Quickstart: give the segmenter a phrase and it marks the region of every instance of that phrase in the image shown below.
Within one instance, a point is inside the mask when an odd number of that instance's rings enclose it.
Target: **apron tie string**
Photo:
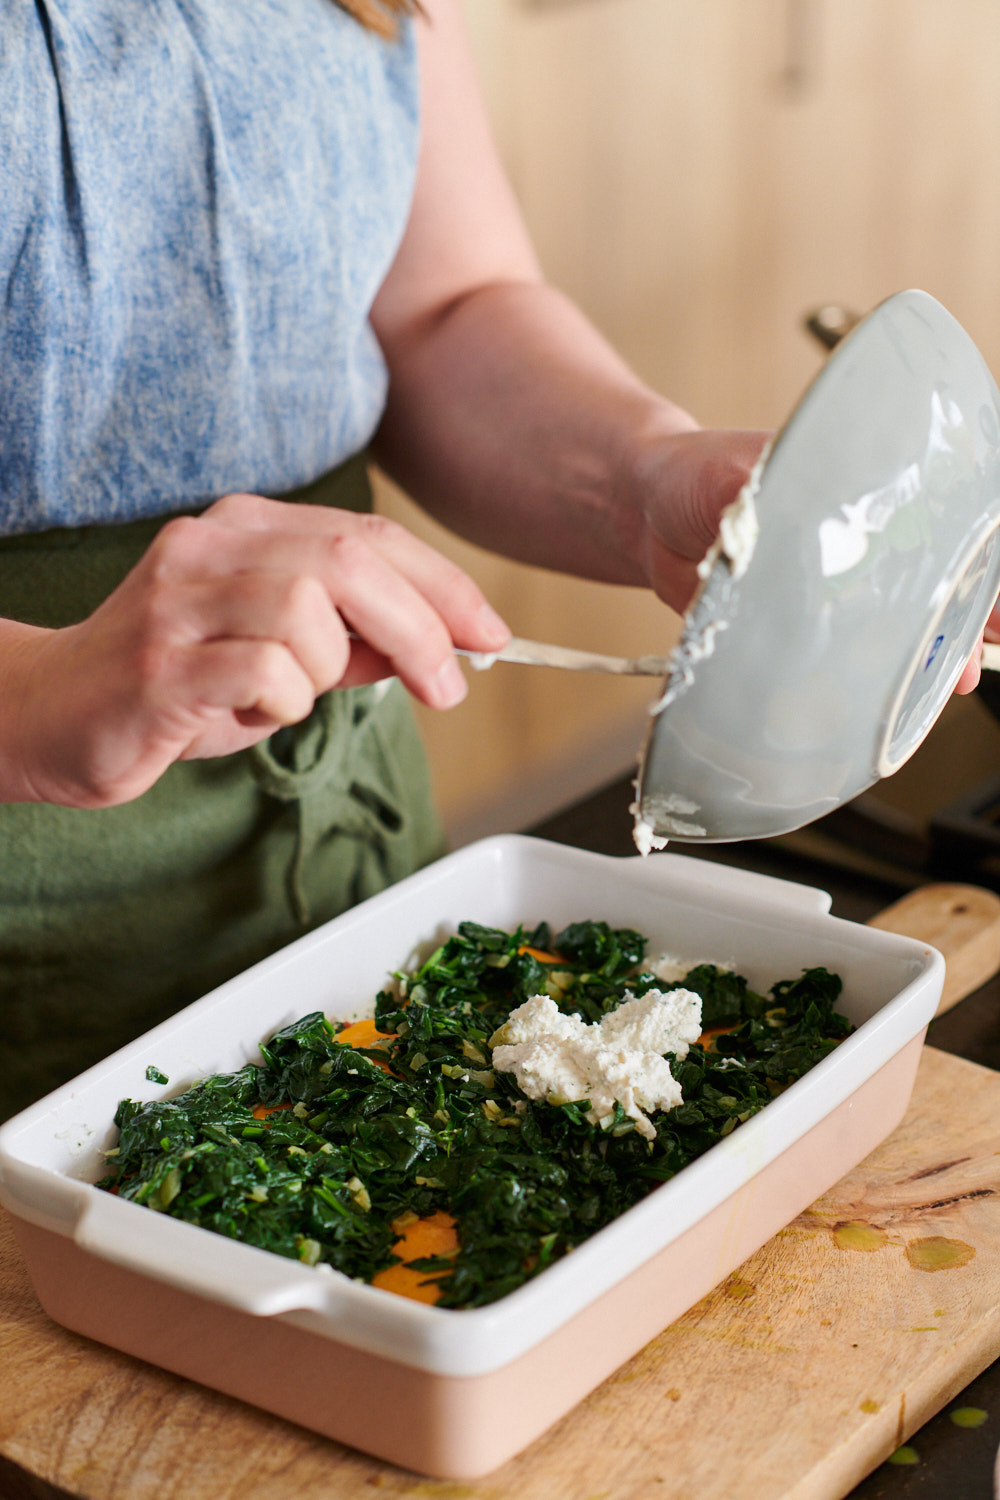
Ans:
[[[301,723],[281,730],[247,752],[255,780],[266,795],[294,807],[296,823],[293,850],[286,876],[286,891],[294,918],[305,927],[311,916],[304,873],[315,850],[323,840],[343,835],[369,845],[374,850],[383,878],[365,881],[363,862],[356,899],[361,899],[408,872],[405,850],[406,811],[386,779],[372,776],[371,740],[378,739],[382,759],[392,762],[392,750],[373,711],[391,684],[378,684],[368,687],[330,692],[319,697],[310,716]]]

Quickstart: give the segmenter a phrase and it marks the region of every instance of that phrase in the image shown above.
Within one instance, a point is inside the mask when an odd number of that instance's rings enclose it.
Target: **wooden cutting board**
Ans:
[[[5,1216],[0,1213],[0,1496],[44,1496],[49,1486],[93,1500],[356,1500],[371,1493],[452,1500],[838,1500],[1000,1354],[1000,1074],[927,1048],[905,1122],[878,1150],[522,1455],[480,1482],[422,1480],[59,1329],[38,1309]],[[933,941],[950,957],[950,983],[942,1009],[990,978],[1000,965],[1000,898],[974,888],[934,886],[915,892],[877,921]]]

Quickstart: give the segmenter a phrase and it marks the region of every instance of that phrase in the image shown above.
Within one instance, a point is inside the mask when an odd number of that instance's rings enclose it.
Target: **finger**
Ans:
[[[318,695],[340,683],[350,663],[352,649],[344,624],[323,584],[315,576],[267,572],[238,574],[221,580],[174,585],[149,601],[149,612],[165,617],[152,622],[153,634],[167,639],[180,637],[185,643],[225,639],[271,641],[284,646],[302,667]]]
[[[679,554],[698,563],[717,534],[721,512],[735,500],[752,473],[770,436],[762,431],[721,430],[703,430],[678,435],[673,467],[667,469],[669,511],[661,535]]]
[[[180,659],[168,690],[196,716],[211,716],[214,711],[223,710],[232,713],[240,723],[249,727],[290,725],[302,721],[311,712],[316,696],[313,682],[288,648],[269,640],[226,640],[207,641],[189,649]]]
[[[467,684],[453,653],[452,638],[447,625],[430,601],[402,574],[361,538],[338,536],[325,544],[329,554],[327,565],[318,571],[333,595],[338,612],[373,652],[382,656],[413,694],[433,708],[453,707],[467,695]],[[358,666],[365,659],[358,653]]]
[[[433,708],[451,707],[464,697],[468,687],[453,655],[451,631],[435,607],[402,571],[354,527],[299,534],[284,531],[254,532],[214,525],[198,537],[190,526],[176,527],[174,537],[164,539],[150,567],[153,577],[149,588],[169,601],[181,578],[185,588],[199,588],[236,598],[242,589],[255,593],[254,578],[309,576],[321,585],[333,610],[385,661],[374,664],[377,677],[396,672],[413,694]],[[213,635],[225,635],[227,624],[237,634],[248,628],[233,603],[233,618],[221,607],[208,628]],[[355,676],[365,670],[359,654]],[[343,641],[343,627],[337,622],[337,637]]]
[[[511,631],[488,603],[478,586],[463,569],[389,517],[271,500],[256,496],[233,495],[216,502],[203,516],[233,532],[267,534],[271,543],[283,535],[304,541],[345,537],[360,538],[402,574],[425,597],[446,624],[454,642],[470,650],[497,650],[507,642]]]
[[[397,676],[397,669],[389,658],[361,639],[355,636],[351,640],[351,653],[349,662],[341,679],[337,684],[338,688],[347,688],[369,684]]]
[[[953,691],[960,696],[970,693],[978,686],[981,676],[981,665],[982,643],[981,640],[973,655],[965,665]]]
[[[672,434],[667,441],[654,445],[642,475],[646,527],[642,558],[648,582],[666,603],[683,614],[698,586],[696,568],[717,536],[721,511],[735,499],[759,460],[770,434],[764,432],[699,430]]]

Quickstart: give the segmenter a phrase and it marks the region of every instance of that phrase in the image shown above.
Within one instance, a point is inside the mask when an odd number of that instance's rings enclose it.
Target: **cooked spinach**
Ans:
[[[834,1009],[841,981],[823,969],[811,969],[759,996],[739,977],[707,963],[667,985],[642,966],[647,941],[637,932],[581,921],[553,934],[546,925],[508,933],[467,922],[412,973],[399,973],[376,1000],[375,1025],[392,1036],[368,1048],[350,1047],[320,1013],[308,1014],[261,1044],[262,1064],[210,1077],[171,1101],[121,1102],[114,1118],[121,1134],[104,1186],[126,1198],[250,1244],[367,1280],[394,1261],[395,1219],[444,1209],[457,1220],[460,1248],[454,1256],[410,1262],[440,1281],[440,1306],[471,1309],[504,1296],[605,1225],[745,1120],[834,1048],[852,1028]],[[703,998],[703,1027],[718,1033],[672,1066],[684,1092],[682,1106],[652,1116],[657,1138],[646,1141],[620,1106],[600,1125],[585,1120],[586,1103],[555,1105],[527,1100],[510,1075],[494,1073],[488,1039],[517,1005],[545,992],[565,1011],[593,1022],[622,1003],[626,989],[637,995],[653,989],[691,988]],[[557,963],[536,956],[538,951],[558,953]]]

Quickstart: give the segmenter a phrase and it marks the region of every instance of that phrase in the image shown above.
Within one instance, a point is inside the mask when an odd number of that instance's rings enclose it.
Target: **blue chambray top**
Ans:
[[[237,489],[278,495],[318,477],[367,443],[383,410],[388,375],[369,321],[370,306],[400,241],[412,196],[418,138],[418,82],[413,27],[404,22],[397,42],[379,40],[330,0],[0,0],[0,535],[134,519],[182,510]]]

